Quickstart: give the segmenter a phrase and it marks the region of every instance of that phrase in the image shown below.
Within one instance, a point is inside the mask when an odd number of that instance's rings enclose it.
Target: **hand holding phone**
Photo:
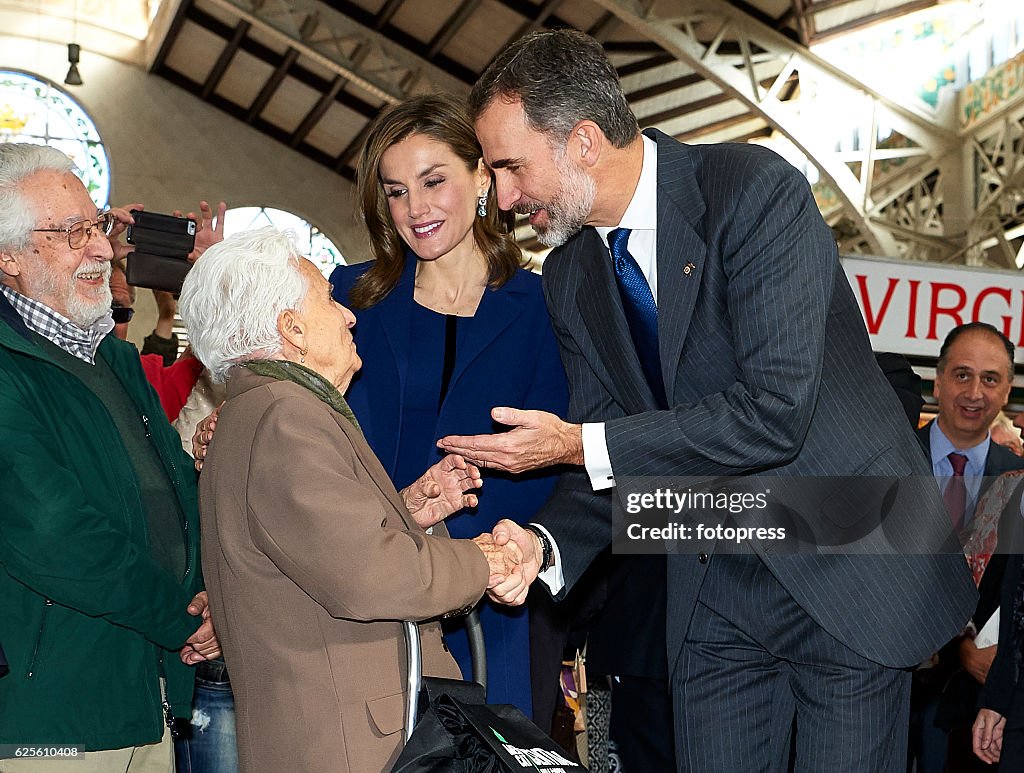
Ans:
[[[187,258],[195,245],[196,223],[194,219],[133,209],[131,214],[135,222],[128,226],[126,238],[128,243],[135,246],[135,251],[128,256],[126,275],[130,285],[178,293],[191,265]]]

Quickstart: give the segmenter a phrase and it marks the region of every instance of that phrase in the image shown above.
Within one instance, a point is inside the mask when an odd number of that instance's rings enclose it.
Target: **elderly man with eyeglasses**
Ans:
[[[172,717],[190,715],[193,664],[220,655],[205,595],[201,589],[195,479],[191,464],[145,380],[136,349],[108,333],[112,330],[110,279],[113,251],[109,238],[119,223],[116,213],[99,213],[65,155],[48,147],[0,143],[0,551],[0,634],[11,671],[0,683],[0,773],[56,769],[69,758],[85,759],[75,771],[172,771],[173,763],[168,726]]]

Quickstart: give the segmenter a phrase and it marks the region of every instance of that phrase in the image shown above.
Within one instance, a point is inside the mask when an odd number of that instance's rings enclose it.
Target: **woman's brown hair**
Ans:
[[[387,149],[413,135],[422,135],[445,144],[472,170],[476,169],[482,152],[461,100],[453,95],[428,94],[414,97],[385,109],[372,123],[359,157],[356,188],[361,217],[369,234],[374,263],[353,286],[349,299],[352,307],[358,309],[368,308],[383,299],[397,284],[404,268],[406,247],[392,220],[387,198],[380,180],[380,160]],[[476,244],[484,254],[488,265],[488,285],[495,289],[510,280],[523,261],[522,255],[511,234],[514,218],[513,213],[499,211],[493,180],[488,192],[486,217],[474,217],[473,234]]]

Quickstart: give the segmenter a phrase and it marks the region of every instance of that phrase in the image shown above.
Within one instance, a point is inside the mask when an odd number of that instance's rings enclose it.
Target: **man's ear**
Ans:
[[[599,161],[605,142],[604,134],[594,121],[585,120],[580,122],[571,130],[567,147],[570,158],[586,168],[594,167]]]
[[[292,309],[286,309],[279,314],[277,321],[278,331],[286,348],[292,348],[296,351],[302,351],[305,347],[305,324],[300,314]]]
[[[5,275],[9,277],[17,277],[21,272],[17,254],[10,251],[0,251],[0,270]]]

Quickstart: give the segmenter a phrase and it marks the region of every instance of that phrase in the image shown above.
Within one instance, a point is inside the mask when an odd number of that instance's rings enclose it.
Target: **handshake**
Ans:
[[[512,521],[505,519],[497,523],[490,534],[484,533],[471,540],[481,549],[487,559],[490,571],[487,593],[495,602],[517,607],[525,602],[530,586],[539,573],[542,549],[539,539],[535,533],[520,526]]]

